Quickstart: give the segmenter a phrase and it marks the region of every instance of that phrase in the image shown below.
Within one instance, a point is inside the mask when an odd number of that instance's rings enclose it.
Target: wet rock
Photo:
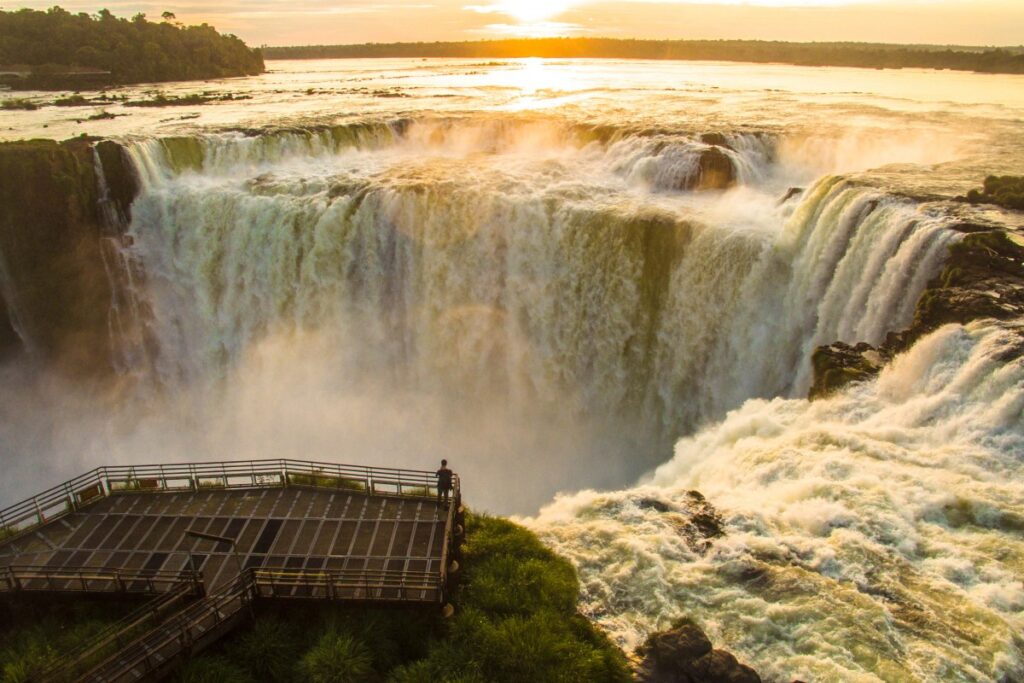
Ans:
[[[140,181],[125,149],[118,143],[107,140],[97,142],[95,149],[100,159],[110,198],[126,226],[130,221],[130,209],[141,188]]]
[[[939,276],[930,282],[918,301],[913,322],[908,329],[888,334],[882,346],[874,347],[866,344],[848,345],[839,342],[816,349],[812,357],[814,377],[810,393],[812,399],[826,396],[846,385],[871,379],[896,355],[909,349],[917,340],[944,325],[952,323],[964,324],[981,319],[1013,321],[1024,316],[1024,235],[1015,232],[964,222],[953,227],[966,234],[963,239],[949,247],[949,256]],[[1003,358],[1008,361],[1024,355],[1024,342],[1007,348]]]
[[[721,133],[705,133],[700,136],[700,141],[707,145],[727,148],[732,150],[732,148],[726,136]]]
[[[637,505],[640,509],[649,510],[654,510],[661,513],[665,513],[674,510],[669,504],[659,500],[651,498],[644,498],[637,501]]]
[[[81,138],[64,142],[38,140],[0,144],[0,230],[0,250],[8,276],[3,293],[5,300],[0,345],[12,345],[10,318],[16,310],[19,331],[25,335],[24,342],[33,352],[71,372],[93,374],[113,369],[104,361],[111,358],[108,319],[112,290],[104,260],[105,244],[112,235],[101,206],[101,188],[96,170],[92,139]],[[122,162],[112,189],[127,208],[137,189]],[[112,160],[122,156],[117,146],[105,146],[99,155]]]
[[[850,384],[869,380],[876,376],[892,357],[891,353],[885,348],[876,348],[863,342],[854,346],[839,342],[830,345],[817,348],[812,356],[812,366],[814,370],[814,380],[810,392],[810,399],[825,397]]]
[[[16,332],[5,302],[0,292],[0,360],[20,348],[20,339]]]
[[[799,195],[804,192],[804,188],[797,187],[793,187],[788,189],[786,193],[776,204],[780,206],[784,204],[794,197]]]
[[[636,500],[637,507],[643,510],[651,510],[666,516],[667,520],[684,539],[691,550],[701,554],[706,553],[715,539],[725,536],[724,523],[717,511],[698,491],[688,491],[684,499],[675,504],[671,504],[656,498],[643,498]]]
[[[737,172],[729,156],[717,147],[711,147],[701,152],[698,164],[698,172],[693,189],[702,190],[718,190],[727,189],[735,185],[737,180]]]
[[[991,230],[986,232],[972,232],[950,248],[950,256],[938,278],[931,282],[919,301],[912,326],[911,342],[928,332],[948,323],[964,323],[981,318],[994,318],[998,320],[1012,320],[1024,315],[1024,236],[1002,230]]]
[[[723,650],[715,649],[706,634],[692,620],[684,619],[675,624],[669,630],[651,635],[637,651],[640,661],[636,668],[636,679],[643,683],[760,683],[760,676],[751,668],[741,663],[731,654]]]

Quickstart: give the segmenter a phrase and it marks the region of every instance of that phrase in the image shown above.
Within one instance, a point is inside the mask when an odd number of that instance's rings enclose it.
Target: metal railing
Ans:
[[[80,681],[148,680],[161,671],[172,665],[178,657],[214,640],[225,634],[232,627],[252,598],[251,585],[240,576],[239,579],[219,591],[191,604],[142,635],[135,638],[117,652],[79,678]]]
[[[440,603],[443,597],[443,580],[441,572],[394,570],[291,570],[257,569],[247,570],[245,580],[249,582],[256,597],[268,598],[367,601],[372,602],[431,602]]]
[[[395,570],[340,570],[336,571],[280,570],[250,568],[224,588],[190,605],[133,639],[80,679],[84,681],[120,681],[135,671],[140,681],[172,665],[176,657],[208,644],[225,633],[243,613],[253,600],[262,598],[285,599],[351,600],[377,602],[424,602],[438,604],[444,595],[439,573]],[[137,630],[133,621],[116,633],[105,635],[103,641],[87,649],[90,653],[112,641],[125,642],[124,631],[131,629],[134,636]],[[80,660],[62,663],[62,670],[84,670]]]
[[[144,493],[263,488],[296,486],[348,490],[374,495],[432,498],[438,493],[436,473],[420,470],[359,466],[285,459],[263,460],[128,466],[104,466],[77,477],[0,511],[0,543],[8,542],[34,530],[45,524],[113,494],[138,492]],[[458,494],[460,484],[457,476],[453,480],[454,494]]]
[[[0,568],[0,592],[122,593],[127,594],[159,594],[175,590],[184,583],[194,595],[203,595],[202,574],[189,571],[161,571],[138,569],[116,569],[81,567],[47,567],[10,566]]]
[[[77,680],[87,672],[123,649],[140,635],[151,631],[173,615],[181,611],[186,604],[197,595],[192,584],[186,582],[155,598],[102,631],[94,637],[81,645],[64,653],[38,674],[38,681],[68,682]]]

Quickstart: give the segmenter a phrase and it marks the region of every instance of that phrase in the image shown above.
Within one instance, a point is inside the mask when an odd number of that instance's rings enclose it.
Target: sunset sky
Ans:
[[[1024,42],[1024,0],[717,0],[386,0],[374,2],[363,0],[235,0],[187,1],[116,0],[102,4],[85,0],[65,0],[59,4],[72,11],[94,12],[104,6],[119,15],[132,15],[142,10],[154,19],[168,9],[186,23],[209,22],[222,31],[233,32],[252,44],[283,45],[408,41],[467,40],[511,36],[567,35],[651,38],[739,38],[808,41],[832,41],[836,40],[984,45],[1017,45]],[[3,10],[24,6],[45,9],[57,0],[43,0],[21,4],[2,3]]]

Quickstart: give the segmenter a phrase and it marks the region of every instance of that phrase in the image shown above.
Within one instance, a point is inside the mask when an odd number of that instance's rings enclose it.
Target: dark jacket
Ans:
[[[446,467],[442,467],[441,469],[437,470],[436,475],[438,479],[438,487],[444,490],[449,490],[452,488],[453,476],[452,470]]]

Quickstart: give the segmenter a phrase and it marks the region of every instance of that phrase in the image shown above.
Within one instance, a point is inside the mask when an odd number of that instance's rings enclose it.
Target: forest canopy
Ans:
[[[600,58],[727,61],[762,63],[782,63],[807,66],[837,66],[875,68],[918,68],[947,69],[993,73],[1024,74],[1024,55],[1017,49],[984,49],[854,43],[800,43],[741,40],[645,40],[594,38],[546,38],[460,42],[408,43],[286,47],[266,47],[263,52],[268,59],[405,57],[464,58]]]
[[[58,6],[45,11],[26,9],[0,13],[0,71],[17,72],[17,76],[8,73],[7,82],[15,87],[66,87],[76,84],[121,84],[217,78],[260,74],[265,70],[261,51],[248,48],[243,41],[232,35],[220,34],[210,25],[184,26],[176,22],[173,13],[165,12],[159,22],[149,21],[143,13],[130,19],[118,18],[105,8],[95,15],[82,13],[72,14]]]

